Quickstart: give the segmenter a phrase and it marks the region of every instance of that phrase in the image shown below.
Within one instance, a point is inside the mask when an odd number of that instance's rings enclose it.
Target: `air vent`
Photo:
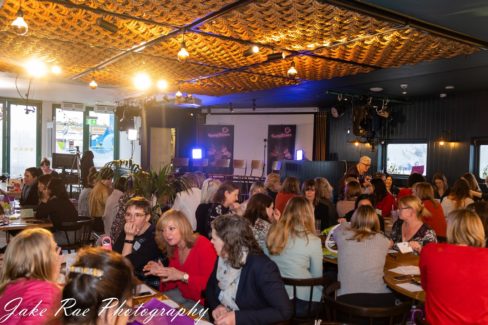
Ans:
[[[96,106],[95,104],[94,110],[95,112],[104,113],[112,113],[116,110],[116,106],[110,105],[101,105],[97,104]]]
[[[65,110],[80,111],[84,111],[85,107],[86,106],[82,103],[66,102],[62,102],[61,105],[61,109]]]

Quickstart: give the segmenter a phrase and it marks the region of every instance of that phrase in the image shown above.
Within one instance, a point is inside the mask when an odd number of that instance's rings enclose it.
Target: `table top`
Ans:
[[[48,220],[44,219],[28,218],[20,218],[20,214],[13,215],[19,218],[11,219],[8,225],[0,225],[0,231],[4,231],[23,230],[29,228],[39,227],[42,228],[52,228],[53,224]]]

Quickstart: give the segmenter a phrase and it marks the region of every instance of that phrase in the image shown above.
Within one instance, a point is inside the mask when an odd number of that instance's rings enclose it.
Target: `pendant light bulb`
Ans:
[[[186,44],[185,41],[182,41],[180,50],[179,51],[177,55],[177,57],[180,62],[184,62],[188,59],[189,55],[189,53],[186,48]]]
[[[23,17],[23,12],[20,8],[17,13],[16,18],[12,23],[11,26],[13,27],[14,31],[17,35],[23,36],[27,34],[28,30],[28,26],[26,22]]]
[[[297,70],[295,66],[295,62],[293,60],[291,64],[291,65],[287,72],[288,77],[293,78],[297,75]]]
[[[89,84],[89,87],[93,90],[95,90],[98,86],[97,81],[96,83],[95,79],[92,79]]]
[[[179,98],[183,96],[182,92],[181,92],[179,88],[178,90],[175,94],[175,96]]]

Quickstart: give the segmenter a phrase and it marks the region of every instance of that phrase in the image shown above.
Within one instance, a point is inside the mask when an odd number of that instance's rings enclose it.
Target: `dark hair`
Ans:
[[[257,193],[250,198],[248,202],[246,210],[243,217],[247,219],[254,225],[257,219],[260,218],[266,221],[270,221],[266,211],[266,208],[270,207],[273,203],[273,199],[269,196],[265,194],[261,193]]]
[[[50,192],[51,196],[55,196],[60,199],[64,199],[68,200],[69,198],[64,182],[59,178],[53,177],[49,182],[47,186],[47,188]]]
[[[372,204],[373,207],[377,206],[376,205],[376,199],[374,195],[372,194],[362,194],[358,196],[355,201],[355,209],[357,209],[360,201],[365,200],[369,200]]]
[[[220,185],[215,194],[213,200],[213,202],[222,204],[225,200],[225,192],[229,192],[230,193],[234,191],[239,189],[236,185],[231,182],[225,182]]]
[[[101,180],[108,180],[113,178],[114,176],[114,172],[111,168],[107,167],[102,167],[98,173],[98,179]]]
[[[212,227],[220,238],[225,243],[222,249],[227,255],[227,260],[233,268],[241,268],[242,266],[243,248],[248,248],[248,255],[263,255],[262,251],[255,238],[249,221],[248,220],[237,215],[223,215],[216,218],[212,223]]]
[[[290,177],[286,177],[282,185],[282,187],[281,192],[286,193],[300,194],[300,182],[298,178],[297,177],[289,176]]]
[[[407,185],[410,189],[415,183],[420,182],[425,182],[425,178],[420,174],[418,173],[413,173],[409,175],[407,183]]]
[[[50,167],[51,165],[51,163],[49,159],[45,157],[41,160],[40,165],[41,166],[46,166]]]
[[[439,172],[437,172],[433,175],[432,180],[432,182],[435,189],[437,189],[437,186],[435,184],[435,180],[439,179],[440,180],[443,182],[445,187],[444,190],[447,190],[448,188],[448,182],[446,177],[443,173]]]
[[[119,177],[116,181],[114,185],[114,189],[116,189],[122,192],[125,192],[127,189],[127,178],[125,177]]]
[[[40,183],[46,186],[47,186],[53,177],[52,174],[46,174],[38,177],[38,183]]]
[[[456,201],[460,201],[468,197],[470,197],[470,189],[469,184],[467,180],[463,178],[459,178],[454,184],[450,191],[449,198],[454,200]]]
[[[66,306],[66,312],[61,315],[63,323],[73,323],[96,324],[101,308],[108,302],[104,299],[113,298],[117,298],[119,305],[132,297],[132,292],[134,285],[133,271],[129,261],[118,253],[101,248],[86,247],[79,251],[76,261],[72,266],[75,267],[85,268],[86,273],[73,271],[70,272],[67,277],[67,282],[63,290],[62,299],[66,299],[73,298],[73,302]],[[98,270],[104,273],[100,276],[86,274],[94,270]],[[85,316],[73,312],[77,309],[82,310],[88,310]]]
[[[145,215],[150,214],[151,214],[151,209],[150,202],[146,199],[145,198],[140,196],[138,196],[131,198],[125,205],[125,212],[130,206],[134,206],[134,207],[143,209]]]
[[[346,200],[350,200],[350,199],[358,196],[361,195],[361,187],[360,183],[355,180],[353,181],[351,181],[345,185],[345,198]]]
[[[381,178],[376,178],[371,181],[371,182],[374,187],[374,193],[376,200],[376,202],[381,202],[387,195],[388,194],[385,183]]]
[[[26,169],[25,168],[25,172],[29,172],[34,178],[36,178],[42,175],[43,174],[41,170],[39,168],[35,167],[30,167]]]
[[[485,236],[486,241],[488,242],[488,202],[484,201],[480,201],[471,204],[467,206],[467,209],[476,212],[477,214],[480,218],[484,228]]]
[[[475,176],[471,173],[465,173],[462,177],[467,181],[471,190],[477,191],[481,191],[481,190]]]
[[[81,160],[82,165],[83,163],[84,162],[93,161],[94,157],[94,155],[92,151],[89,150],[84,152],[82,157]]]
[[[313,203],[314,206],[318,204],[319,200],[319,198],[317,194],[317,187],[316,183],[314,179],[310,179],[308,180],[307,180],[302,183],[302,187],[301,190],[303,195],[305,195],[305,191],[309,189],[313,189],[315,192],[315,197]]]

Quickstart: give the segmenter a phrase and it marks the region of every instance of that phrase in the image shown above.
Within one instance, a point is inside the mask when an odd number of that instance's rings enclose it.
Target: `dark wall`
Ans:
[[[394,120],[384,131],[384,135],[388,140],[396,142],[403,140],[419,140],[428,141],[427,176],[429,180],[436,171],[441,171],[445,173],[451,184],[459,176],[473,168],[470,158],[471,143],[474,138],[488,138],[488,91],[455,95],[449,94],[447,98],[429,98],[419,99],[407,104],[393,106],[394,114]],[[357,161],[361,155],[369,155],[373,160],[372,170],[382,170],[384,166],[381,145],[372,152],[370,146],[365,144],[356,145],[346,142],[355,138],[352,134],[348,136],[346,130],[352,127],[351,116],[347,114],[339,119],[330,118],[329,133],[329,156],[340,160]],[[455,142],[441,146],[437,141],[444,131],[448,131]]]

